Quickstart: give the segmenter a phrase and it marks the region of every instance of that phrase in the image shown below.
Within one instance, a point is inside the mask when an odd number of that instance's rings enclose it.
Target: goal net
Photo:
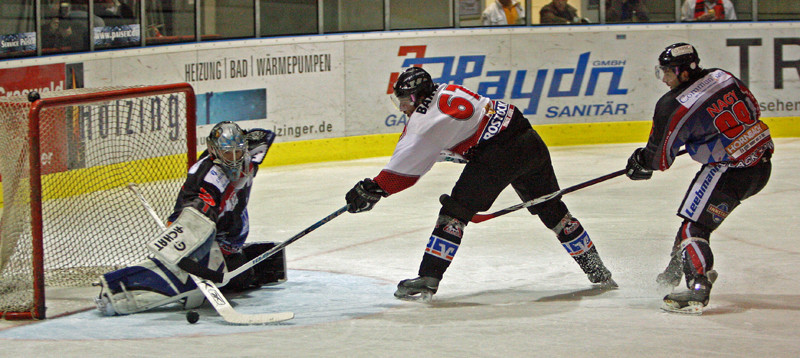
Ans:
[[[0,314],[9,319],[45,318],[45,287],[68,286],[89,286],[104,273],[144,259],[147,255],[145,243],[158,233],[158,228],[126,187],[135,182],[163,220],[170,214],[189,165],[196,160],[195,111],[194,92],[188,83],[171,85],[113,88],[78,89],[40,93],[41,100],[32,102],[25,96],[0,98],[0,180],[2,187],[2,216],[0,220]]]

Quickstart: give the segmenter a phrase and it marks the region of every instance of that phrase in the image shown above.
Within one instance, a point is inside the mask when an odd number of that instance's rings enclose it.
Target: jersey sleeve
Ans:
[[[687,140],[687,132],[683,126],[684,122],[682,120],[686,114],[687,108],[679,105],[673,95],[667,94],[659,100],[656,106],[651,130],[647,144],[642,153],[643,164],[650,169],[663,171],[669,169],[681,148]]]
[[[406,132],[400,139],[388,164],[374,180],[382,189],[391,195],[401,191],[413,185],[423,175],[429,171],[436,162],[442,149],[436,142],[430,140],[425,136],[414,133]]]

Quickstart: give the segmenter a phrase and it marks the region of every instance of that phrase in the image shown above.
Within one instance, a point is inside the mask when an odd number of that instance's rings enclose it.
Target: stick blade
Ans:
[[[255,314],[243,314],[236,311],[230,304],[213,282],[190,274],[190,276],[204,295],[208,301],[226,323],[238,325],[248,325],[276,323],[288,320],[294,318],[294,313],[290,312]]]
[[[218,312],[225,322],[234,325],[254,325],[276,323],[283,322],[294,318],[294,312],[283,312],[254,314],[242,314],[234,310],[228,306],[229,309],[223,309]]]
[[[478,223],[491,219],[496,216],[489,214],[475,214],[471,219],[470,221],[474,223]]]

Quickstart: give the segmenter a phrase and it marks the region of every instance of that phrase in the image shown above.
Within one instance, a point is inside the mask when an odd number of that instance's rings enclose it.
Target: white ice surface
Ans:
[[[713,289],[709,308],[699,317],[663,313],[659,308],[664,293],[653,281],[667,263],[669,251],[680,221],[674,214],[699,164],[681,156],[669,171],[655,173],[653,180],[633,182],[622,176],[569,194],[563,199],[586,228],[621,288],[611,291],[595,290],[547,228],[524,210],[467,227],[461,246],[431,305],[394,301],[391,296],[395,282],[415,275],[439,208],[438,195],[449,192],[461,169],[460,164],[440,163],[412,188],[381,201],[370,213],[343,215],[287,247],[290,281],[278,291],[282,301],[266,295],[260,308],[252,298],[231,301],[250,312],[294,311],[297,317],[292,324],[246,328],[218,325],[209,308],[202,311],[200,324],[188,325],[179,311],[159,312],[168,318],[152,319],[152,315],[131,315],[116,327],[92,311],[24,326],[2,325],[0,356],[70,356],[305,357],[309,356],[342,357],[422,356],[427,357],[643,357],[699,356],[706,357],[800,357],[800,253],[796,221],[800,198],[800,138],[778,139],[771,180],[764,190],[738,207],[711,237],[719,279]],[[283,241],[344,205],[344,195],[358,180],[376,175],[388,158],[265,168],[257,178],[250,205],[252,241]],[[635,144],[550,148],[562,188],[621,169]],[[51,339],[24,335],[24,330],[45,336],[61,334],[54,324],[82,315],[88,315],[75,329],[86,331],[71,339]],[[515,204],[520,200],[509,189],[500,196],[492,211]],[[109,331],[108,339],[92,337],[100,325]],[[352,299],[352,310],[341,305]]]

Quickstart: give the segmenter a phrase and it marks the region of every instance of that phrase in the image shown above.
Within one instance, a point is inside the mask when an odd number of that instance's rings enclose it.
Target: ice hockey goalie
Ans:
[[[177,303],[188,309],[201,305],[205,299],[188,273],[222,284],[224,274],[237,268],[275,246],[273,242],[245,243],[249,232],[247,205],[254,178],[275,137],[271,131],[260,129],[243,130],[233,122],[225,121],[214,126],[207,138],[208,149],[191,168],[178,196],[173,214],[169,216],[166,231],[149,240],[148,247],[154,254],[140,262],[102,275],[100,279],[101,292],[95,300],[98,308],[104,315],[122,315],[140,312],[168,304]],[[222,289],[226,291],[240,291],[286,281],[285,254],[282,250],[230,280]],[[180,233],[181,245],[170,242],[170,233]],[[181,250],[168,250],[180,245]]]

